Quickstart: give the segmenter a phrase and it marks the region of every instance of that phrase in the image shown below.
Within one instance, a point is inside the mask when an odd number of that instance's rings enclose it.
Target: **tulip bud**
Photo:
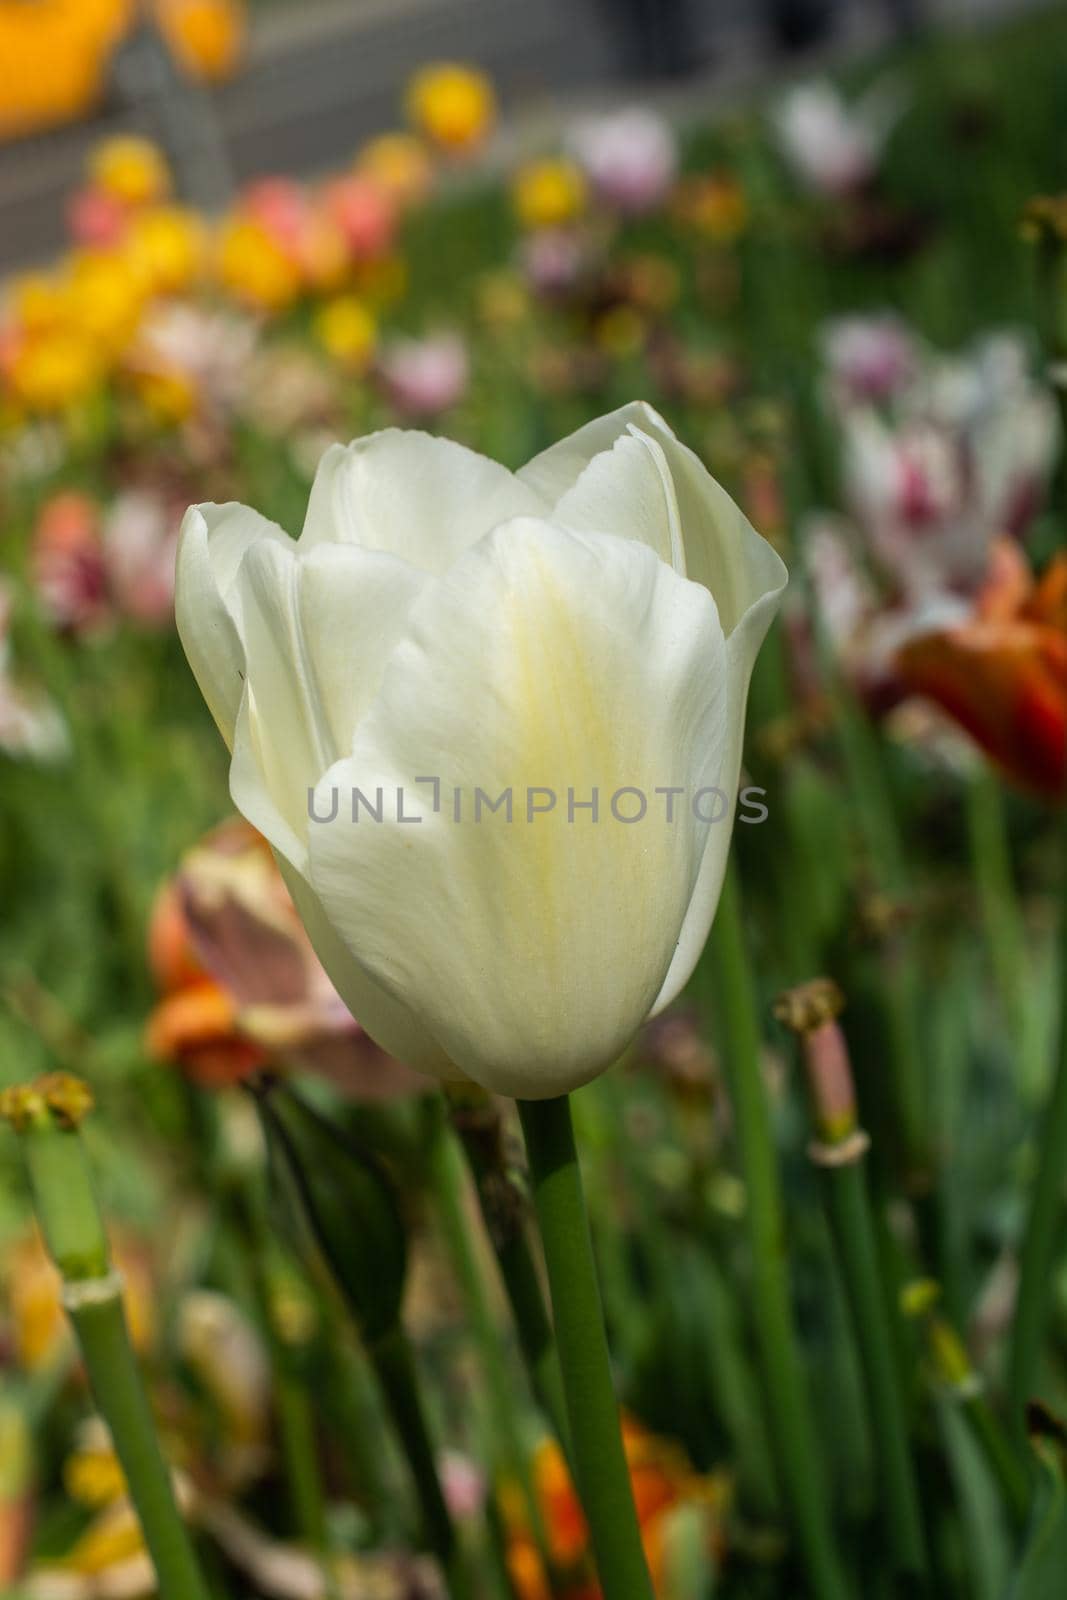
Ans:
[[[383,1166],[370,1152],[357,1145],[292,1090],[277,1084],[267,1084],[260,1100],[270,1153],[272,1177],[283,1216],[299,1229],[301,1222],[310,1235],[351,1311],[364,1340],[372,1344],[397,1325],[406,1274],[406,1238],[395,1189]]]

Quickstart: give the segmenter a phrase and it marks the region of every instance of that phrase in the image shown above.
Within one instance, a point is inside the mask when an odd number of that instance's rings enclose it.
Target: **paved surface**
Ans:
[[[649,62],[650,44],[625,57],[620,11],[668,6],[664,0],[505,0],[307,0],[258,13],[246,65],[237,79],[209,96],[193,93],[150,99],[134,112],[111,109],[92,122],[0,146],[0,271],[48,257],[63,244],[62,202],[80,181],[87,149],[105,132],[132,125],[168,138],[168,128],[182,146],[181,163],[195,197],[208,204],[221,202],[228,184],[266,171],[315,172],[343,161],[367,135],[398,124],[403,86],[412,69],[430,59],[476,60],[491,73],[507,106],[522,113],[503,130],[499,150],[557,124],[561,102],[588,103],[589,97],[616,98],[622,92],[698,107],[734,98],[775,68],[771,41],[757,0],[689,0],[691,71],[683,82],[664,89],[631,82]],[[832,52],[869,44],[886,33],[888,6],[875,0],[853,0],[828,47]],[[968,21],[1023,8],[1030,0],[934,0],[928,9]],[[126,62],[126,81],[144,82],[145,61]]]

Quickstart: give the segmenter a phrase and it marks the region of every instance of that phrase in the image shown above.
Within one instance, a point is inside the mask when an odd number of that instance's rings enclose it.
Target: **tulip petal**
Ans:
[[[728,841],[728,826],[698,817],[690,803],[696,791],[717,784],[729,742],[726,649],[714,602],[706,590],[679,577],[641,543],[520,519],[496,530],[418,598],[373,705],[356,730],[352,755],[325,773],[316,796],[316,814],[329,817],[336,791],[338,816],[310,828],[310,880],[331,922],[355,960],[424,1020],[448,1057],[490,1090],[540,1098],[574,1089],[613,1061],[645,1018],[668,973],[711,831]],[[383,821],[353,820],[348,796],[402,788],[405,822],[387,808]],[[514,808],[474,813],[477,789],[491,803],[511,788]],[[554,810],[530,813],[528,792],[549,789],[558,796]],[[588,799],[599,790],[600,815],[567,806]],[[665,789],[684,790],[668,822]],[[426,778],[440,778],[440,807]]]
[[[280,855],[277,862],[318,958],[339,995],[368,1035],[395,1060],[438,1079],[455,1080],[464,1077],[426,1028],[414,1016],[411,1011],[381,985],[353,955],[335,931],[315,891]]]
[[[595,459],[627,435],[658,443],[670,474],[684,538],[684,570],[689,578],[707,587],[715,597],[724,631],[728,636],[764,594],[780,594],[787,576],[780,559],[693,452],[680,442],[663,418],[645,402],[633,402],[588,424],[527,463],[516,475],[552,506],[558,506]],[[753,658],[763,636],[761,632],[752,652]]]
[[[620,436],[611,448],[596,455],[557,503],[551,519],[555,524],[577,531],[606,531],[644,543],[677,572],[686,576],[684,547],[676,497],[664,452],[658,443],[631,425],[629,432]]]
[[[520,515],[537,515],[545,509],[538,494],[500,464],[450,440],[411,430],[386,429],[344,446],[334,445],[324,453],[314,480],[300,544],[304,548],[329,540],[393,553],[421,570],[440,574],[463,551],[500,523]]]
[[[236,577],[245,553],[257,543],[286,546],[292,543],[282,529],[246,506],[233,502],[221,505],[207,504],[190,507],[183,520],[176,559],[175,588],[175,614],[178,633],[200,690],[229,748],[233,746],[236,720],[244,685],[245,664],[239,629],[239,610],[235,594]]]
[[[329,766],[350,749],[355,725],[377,692],[388,655],[402,633],[409,610],[424,581],[416,571],[390,555],[349,546],[321,545],[301,553],[296,547],[263,543],[249,552],[238,577],[248,688],[238,716],[230,791],[239,809],[300,871],[305,866],[309,793]]]

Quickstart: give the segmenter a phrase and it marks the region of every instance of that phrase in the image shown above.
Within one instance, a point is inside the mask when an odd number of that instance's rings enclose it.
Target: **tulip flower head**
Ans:
[[[614,1062],[647,1018],[670,1002],[689,978],[710,926],[724,874],[739,772],[748,677],[785,583],[783,563],[656,413],[638,403],[591,423],[514,473],[450,441],[391,429],[327,451],[318,469],[299,541],[243,505],[191,507],[184,522],[178,561],[177,626],[202,691],[232,752],[231,793],[240,811],[270,840],[315,949],[340,994],[382,1049],[420,1070],[531,1100],[559,1095],[587,1082]]]

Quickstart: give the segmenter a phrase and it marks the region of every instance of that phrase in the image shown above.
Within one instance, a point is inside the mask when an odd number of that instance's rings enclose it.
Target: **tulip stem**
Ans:
[[[469,1588],[454,1527],[440,1484],[433,1446],[421,1396],[421,1389],[410,1344],[402,1327],[398,1323],[369,1346],[369,1354],[414,1482],[427,1544],[440,1561],[453,1600],[467,1600]]]
[[[872,1439],[882,1485],[887,1533],[899,1572],[923,1584],[928,1578],[924,1534],[906,1429],[890,1320],[897,1312],[889,1307],[882,1280],[861,1156],[826,1162],[822,1171],[825,1204],[851,1312],[854,1333],[867,1394]]]
[[[533,1392],[566,1455],[570,1454],[569,1427],[558,1354],[553,1331],[527,1229],[528,1199],[520,1177],[509,1169],[500,1109],[490,1095],[472,1086],[445,1085],[445,1096],[454,1129],[465,1153],[473,1177],[486,1230],[495,1252],[506,1294],[510,1304]]]
[[[784,1498],[789,1507],[813,1594],[820,1600],[844,1600],[847,1593],[834,1542],[817,1439],[797,1352],[786,1273],[783,1206],[769,1109],[762,1072],[757,1004],[742,925],[740,895],[733,864],[729,865],[712,933],[711,945],[724,1046],[724,1064],[746,1190],[745,1220],[748,1232],[754,1328],[764,1384],[768,1423]]]
[[[1033,1069],[1041,1041],[1033,1009],[1026,1004],[1024,931],[1013,876],[1010,845],[1001,784],[995,774],[988,767],[973,776],[967,787],[967,811],[973,867],[989,948],[989,953],[1004,1016],[1018,1055],[1025,1085],[1033,1085]]]
[[[210,1600],[190,1539],[176,1505],[169,1470],[164,1460],[130,1340],[123,1306],[121,1277],[111,1268],[106,1238],[78,1126],[90,1103],[87,1089],[78,1080],[57,1073],[30,1086],[6,1091],[1,1111],[20,1134],[37,1213],[45,1242],[63,1280],[63,1299],[76,1334],[96,1404],[109,1429],[155,1571],[161,1600]]]
[[[1014,1422],[1020,1427],[1025,1406],[1032,1395],[1037,1373],[1039,1351],[1047,1317],[1059,1223],[1062,1213],[1064,1172],[1067,1168],[1067,808],[1061,828],[1063,855],[1061,892],[1063,924],[1060,930],[1060,1013],[1058,1057],[1040,1139],[1038,1164],[1021,1246],[1019,1289],[1011,1337],[1008,1368],[1008,1387]]]
[[[586,1515],[604,1600],[653,1600],[622,1438],[600,1295],[567,1096],[543,1100],[519,1103],[548,1275],[578,1489]]]

